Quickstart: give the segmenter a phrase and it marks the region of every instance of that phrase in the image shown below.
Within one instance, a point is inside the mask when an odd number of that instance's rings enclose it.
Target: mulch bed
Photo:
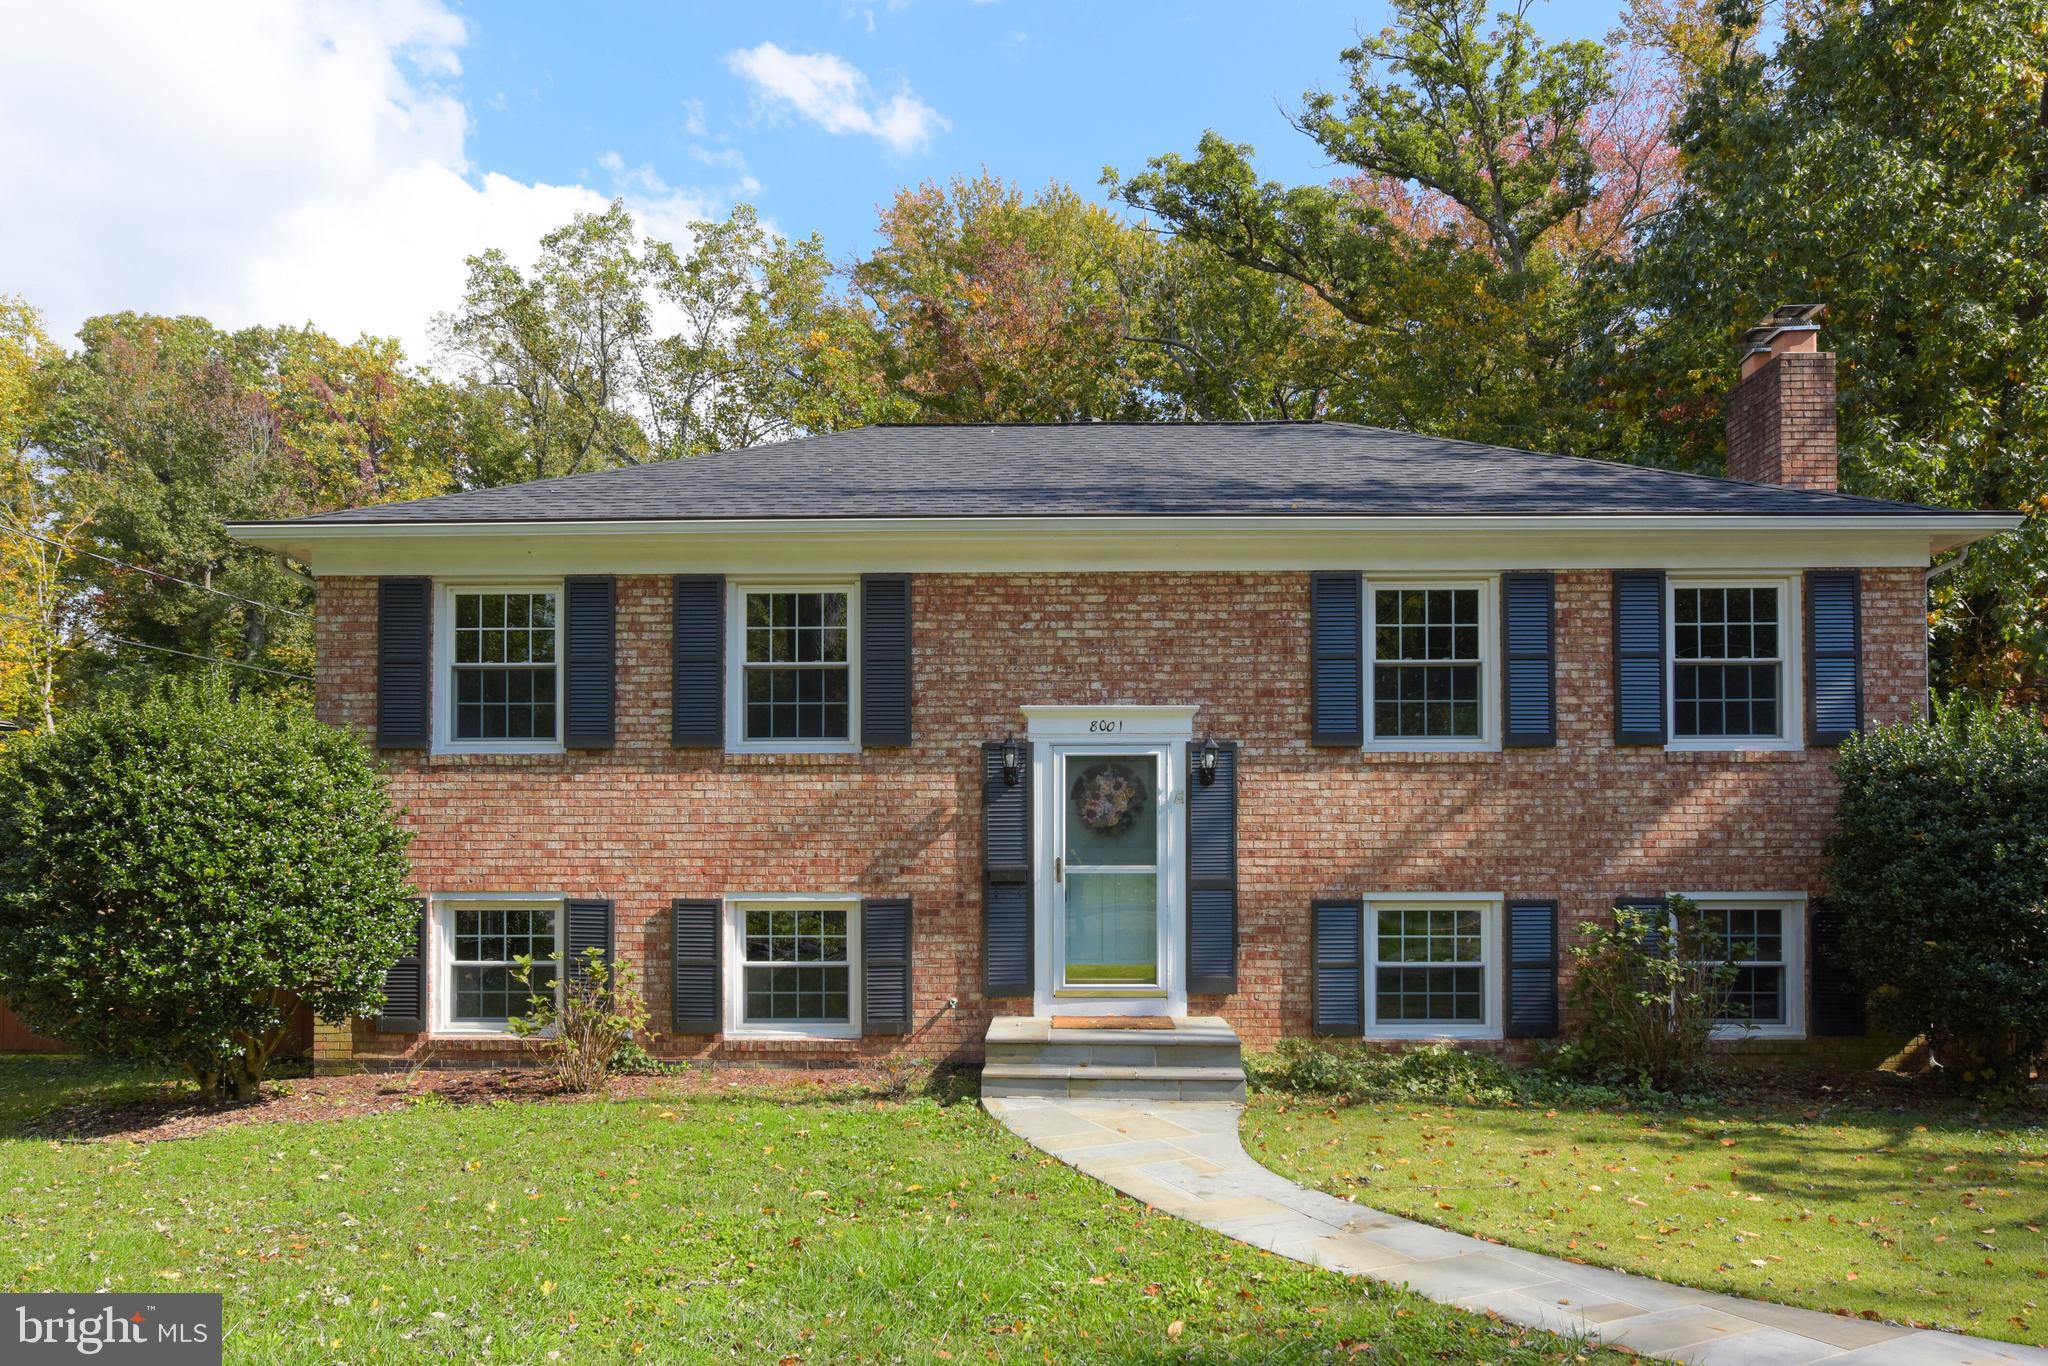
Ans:
[[[549,1074],[537,1068],[496,1068],[294,1078],[266,1083],[261,1098],[249,1103],[212,1103],[200,1100],[187,1085],[167,1085],[163,1095],[123,1103],[82,1103],[57,1107],[22,1127],[23,1136],[61,1142],[157,1142],[191,1137],[219,1127],[258,1122],[298,1122],[358,1117],[403,1109],[431,1096],[446,1104],[465,1105],[505,1100],[581,1103],[592,1097],[562,1091]],[[612,1083],[609,1099],[728,1096],[752,1093],[792,1103],[883,1097],[888,1083],[874,1072],[858,1069],[691,1069],[671,1075],[618,1077]]]

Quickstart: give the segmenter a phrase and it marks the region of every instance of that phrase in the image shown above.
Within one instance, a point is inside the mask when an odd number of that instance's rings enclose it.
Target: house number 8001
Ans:
[[[1091,734],[1108,733],[1113,733],[1121,731],[1124,724],[1123,720],[1105,719],[1090,720],[1089,729]]]

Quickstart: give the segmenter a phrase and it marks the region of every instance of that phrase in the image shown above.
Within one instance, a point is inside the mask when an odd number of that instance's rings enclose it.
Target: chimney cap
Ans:
[[[1787,332],[1818,332],[1817,320],[1826,306],[1818,303],[1780,305],[1761,321],[1744,332],[1739,345],[1744,357],[1773,351],[1773,339]]]

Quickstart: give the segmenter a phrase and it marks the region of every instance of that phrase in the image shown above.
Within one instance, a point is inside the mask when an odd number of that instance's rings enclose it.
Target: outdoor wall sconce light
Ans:
[[[1212,737],[1205,737],[1197,757],[1197,776],[1202,786],[1212,786],[1215,780],[1219,749]]]
[[[1023,749],[1011,735],[1004,742],[1002,752],[1002,776],[1005,787],[1015,788],[1021,780],[1023,761]]]

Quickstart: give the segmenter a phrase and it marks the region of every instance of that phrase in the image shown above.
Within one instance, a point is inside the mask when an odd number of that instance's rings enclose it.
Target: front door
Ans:
[[[1051,801],[1053,984],[1055,997],[1115,1003],[1114,1010],[1141,1012],[1164,1009],[1171,957],[1167,925],[1170,814],[1169,745],[1091,745],[1053,747]]]

